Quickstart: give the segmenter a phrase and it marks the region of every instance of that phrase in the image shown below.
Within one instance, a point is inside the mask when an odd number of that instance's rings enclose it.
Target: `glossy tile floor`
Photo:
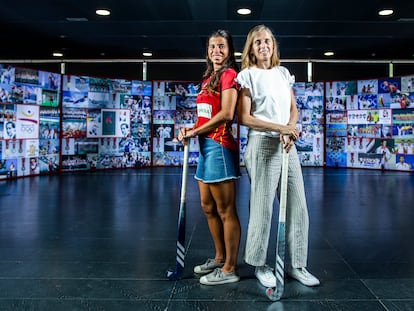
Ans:
[[[241,282],[213,287],[200,285],[192,270],[194,265],[202,262],[213,254],[213,248],[205,219],[200,210],[196,183],[192,177],[194,169],[190,168],[187,203],[187,252],[184,278],[178,281],[171,281],[166,278],[166,270],[174,265],[181,172],[181,168],[156,168],[151,169],[69,174],[58,176],[44,176],[0,182],[0,310],[284,310],[414,310],[414,175],[408,173],[312,168],[303,169],[310,215],[309,269],[321,279],[321,287],[308,288],[287,277],[283,299],[273,303],[266,297],[265,290],[254,277],[253,269],[242,261],[248,215],[249,183],[245,170],[238,184],[238,208],[242,226],[242,238],[239,260]],[[269,262],[274,262],[275,229],[273,229]]]

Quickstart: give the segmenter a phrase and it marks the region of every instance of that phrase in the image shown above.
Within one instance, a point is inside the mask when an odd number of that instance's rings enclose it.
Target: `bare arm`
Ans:
[[[293,132],[286,134],[281,132],[281,137],[280,139],[284,142],[284,146],[287,152],[289,151],[295,140],[299,139],[299,132],[296,127],[299,112],[298,112],[296,99],[292,88],[290,92],[291,94],[291,99],[290,116],[289,120],[288,125],[291,129],[293,126]],[[290,139],[284,139],[287,137],[283,135],[287,135]]]
[[[291,103],[290,114],[290,118],[288,124],[289,125],[295,125],[295,128],[298,120],[298,118],[299,112],[298,112],[296,99],[292,88],[291,91]]]

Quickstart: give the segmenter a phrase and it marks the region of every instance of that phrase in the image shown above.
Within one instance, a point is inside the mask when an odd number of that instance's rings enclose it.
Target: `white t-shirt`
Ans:
[[[396,168],[400,170],[410,170],[410,168],[409,164],[404,162],[404,163],[399,162],[396,164]]]
[[[238,74],[236,81],[242,86],[240,87],[249,89],[252,97],[252,115],[257,118],[266,121],[279,124],[287,125],[290,119],[291,97],[291,88],[295,81],[295,77],[291,75],[287,68],[281,66],[277,66],[270,69],[261,69],[254,67],[244,69]],[[279,132],[268,132],[258,131],[250,129],[249,135],[279,136]]]

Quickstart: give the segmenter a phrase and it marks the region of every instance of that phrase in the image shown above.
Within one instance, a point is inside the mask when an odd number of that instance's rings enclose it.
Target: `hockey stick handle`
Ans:
[[[281,188],[280,205],[280,209],[282,212],[280,213],[279,222],[285,222],[286,218],[286,212],[283,211],[286,209],[287,195],[288,173],[289,152],[288,154],[283,144],[282,149],[282,156],[281,177]],[[289,140],[289,136],[285,135],[284,138],[285,143],[288,138]]]
[[[171,269],[167,270],[167,277],[171,280],[175,281],[181,278],[184,270],[186,249],[185,246],[185,238],[186,216],[186,192],[188,169],[189,165],[188,161],[189,155],[189,146],[190,138],[184,140],[184,154],[182,176],[180,202],[178,221],[177,243],[176,252],[176,265],[175,270]]]
[[[189,157],[189,149],[190,139],[188,138],[186,138],[184,142],[184,150],[183,167],[182,176],[181,191],[180,202],[182,203],[186,201],[186,190],[188,170],[189,165],[188,161]]]

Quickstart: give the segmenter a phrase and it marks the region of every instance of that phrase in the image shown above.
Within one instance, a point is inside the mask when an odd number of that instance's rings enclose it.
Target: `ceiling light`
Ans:
[[[63,55],[63,53],[61,52],[54,52],[52,53],[53,57],[62,57]]]
[[[395,12],[391,9],[383,9],[379,11],[378,14],[378,15],[383,16],[388,16],[393,14]]]
[[[237,10],[237,13],[241,15],[247,15],[251,14],[251,9],[247,8],[241,8]]]
[[[146,57],[151,57],[152,56],[152,52],[143,52],[142,55]]]
[[[334,54],[334,52],[330,51],[328,51],[323,54],[326,56],[333,56]]]
[[[109,10],[107,9],[97,9],[96,12],[97,15],[104,16],[109,16],[111,14]]]
[[[241,52],[235,52],[234,55],[235,57],[239,57],[243,55],[242,54]]]

